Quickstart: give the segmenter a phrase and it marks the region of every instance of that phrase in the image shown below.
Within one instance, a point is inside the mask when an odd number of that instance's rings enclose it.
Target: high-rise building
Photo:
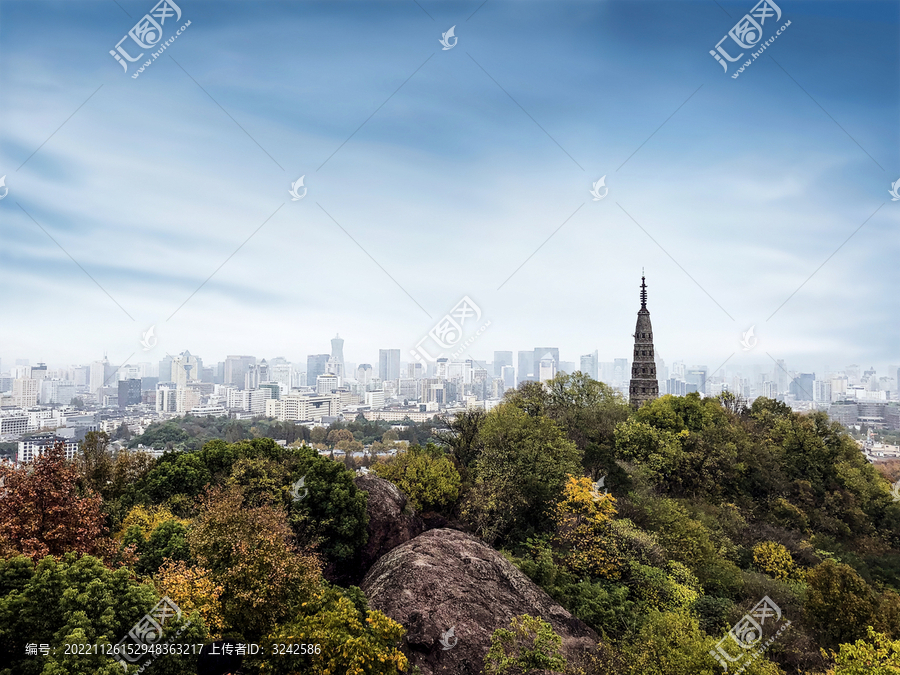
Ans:
[[[258,365],[258,373],[260,382],[267,382],[271,381],[270,376],[269,366],[266,359],[262,359]]]
[[[326,366],[326,374],[336,376],[338,381],[337,387],[343,386],[344,374],[343,363],[339,361],[335,356],[331,356]]]
[[[13,402],[14,406],[23,408],[32,407],[37,405],[39,390],[39,381],[31,378],[16,378],[13,382],[12,390]]]
[[[318,376],[326,374],[328,361],[331,355],[327,354],[316,354],[314,355],[308,355],[307,359],[306,382],[307,386],[315,387]]]
[[[629,380],[629,373],[628,358],[616,358],[613,362],[613,381],[612,383],[614,387],[624,388]]]
[[[280,382],[263,382],[259,384],[259,389],[267,389],[271,391],[270,399],[280,399],[282,386]]]
[[[379,377],[382,381],[397,380],[400,376],[400,349],[381,349],[379,352]]]
[[[90,367],[90,392],[96,396],[100,389],[108,383],[108,379],[114,375],[116,370],[109,362],[104,354],[103,360],[92,363]]]
[[[172,359],[170,372],[165,374],[166,381],[170,381],[175,383],[177,388],[183,388],[187,386],[188,382],[200,379],[200,369],[202,365],[197,357],[192,356],[187,350]]]
[[[548,352],[539,362],[538,367],[539,381],[543,383],[552,379],[557,375],[556,363],[551,353]]]
[[[118,381],[118,407],[124,408],[130,405],[139,405],[141,402],[141,379],[128,379]]]
[[[503,368],[506,366],[513,366],[513,351],[495,351],[493,359],[493,377],[502,377]]]
[[[517,354],[517,382],[519,383],[533,379],[533,351],[519,351]]]
[[[343,350],[344,340],[340,338],[339,333],[331,341],[332,350],[331,355],[343,368],[344,364],[344,359]]]
[[[812,401],[813,397],[815,377],[815,373],[799,373],[791,382],[789,392],[798,401]]]
[[[580,371],[595,380],[599,380],[599,369],[598,352],[596,351],[593,353],[580,356]]]
[[[688,392],[697,392],[706,395],[708,367],[704,365],[696,365],[686,369],[684,377],[688,386],[687,389]]]
[[[363,363],[358,366],[356,374],[356,378],[359,385],[364,386],[369,384],[374,374],[372,364]]]
[[[285,389],[290,390],[293,385],[294,372],[292,363],[288,362],[284,357],[275,357],[270,364],[270,377],[272,381],[278,382],[283,385]]]
[[[224,384],[230,385],[243,389],[245,386],[246,375],[250,366],[256,364],[256,358],[253,356],[239,355],[230,355],[226,357],[224,372]]]
[[[631,378],[629,389],[629,399],[632,406],[636,408],[648,401],[655,400],[659,395],[659,390],[656,370],[651,321],[649,311],[646,306],[647,296],[645,278],[642,274],[641,294],[640,292],[641,307],[639,311],[636,326]]]
[[[503,367],[501,375],[504,389],[513,389],[516,387],[515,368],[510,365]]]
[[[774,374],[774,380],[776,384],[777,394],[783,394],[787,392],[788,386],[788,372],[785,365],[785,361],[782,359],[777,359]]]
[[[539,380],[540,366],[540,362],[549,354],[554,362],[554,368],[557,373],[560,369],[559,348],[542,347],[538,347],[533,349],[533,356],[532,369],[530,372],[534,375],[533,379]]]
[[[69,405],[76,394],[76,390],[74,382],[55,378],[49,378],[40,381],[40,402],[44,404],[54,404]]]
[[[323,374],[318,376],[317,375],[316,386],[316,393],[320,395],[329,394],[340,386],[339,383],[339,379],[336,375],[330,374]]]
[[[167,354],[159,361],[158,372],[159,381],[163,382],[167,382],[171,381],[171,365],[175,357],[171,355]]]
[[[817,379],[814,383],[813,399],[817,403],[831,403],[832,399],[832,379],[827,379],[823,380]]]

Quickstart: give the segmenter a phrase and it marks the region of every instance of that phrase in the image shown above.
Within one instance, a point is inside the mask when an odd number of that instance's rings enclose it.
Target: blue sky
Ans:
[[[329,351],[328,340],[340,331],[348,361],[373,361],[379,348],[410,349],[464,294],[474,299],[491,323],[469,354],[490,359],[491,351],[557,344],[565,361],[596,349],[604,361],[630,353],[642,265],[646,269],[657,348],[663,358],[710,365],[771,364],[767,353],[797,369],[898,364],[899,206],[887,192],[900,175],[900,2],[780,2],[781,20],[764,25],[764,41],[789,20],[790,26],[735,80],[708,53],[754,2],[435,2],[180,2],[181,21],[164,25],[164,40],[188,19],[192,24],[135,80],[108,53],[154,2],[10,2],[0,3],[0,169],[10,193],[0,202],[0,355],[4,371],[16,356],[58,364],[91,361],[106,350],[112,362],[153,360],[188,348],[211,362],[238,353],[303,360],[306,354]],[[160,344],[144,353],[138,339],[153,324]],[[608,196],[593,202],[590,185],[605,174]],[[760,343],[745,353],[738,342],[751,325]],[[308,193],[292,202],[288,189],[303,174]],[[454,24],[459,42],[443,51],[439,39]]]

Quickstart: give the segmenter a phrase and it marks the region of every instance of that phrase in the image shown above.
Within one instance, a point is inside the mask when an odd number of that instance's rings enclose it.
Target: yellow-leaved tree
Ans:
[[[160,596],[167,596],[175,602],[185,615],[191,616],[195,611],[202,620],[212,640],[219,639],[225,626],[220,599],[223,588],[214,583],[207,569],[197,566],[189,566],[186,562],[166,560],[154,578],[154,584]]]
[[[785,546],[772,541],[766,541],[756,544],[753,548],[753,562],[762,572],[776,579],[786,579],[794,573],[794,562],[791,554]]]
[[[556,527],[556,544],[566,553],[562,564],[575,574],[614,578],[618,576],[616,558],[604,542],[609,524],[616,514],[615,499],[611,494],[599,492],[588,477],[576,477],[569,475],[563,489],[563,494],[554,511],[554,520]]]

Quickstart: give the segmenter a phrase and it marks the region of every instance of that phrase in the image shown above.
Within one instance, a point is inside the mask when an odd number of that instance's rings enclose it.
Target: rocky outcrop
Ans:
[[[425,530],[425,523],[412,509],[407,507],[407,496],[394,484],[371,473],[357,476],[354,480],[357,488],[368,492],[367,509],[369,518],[368,529],[368,540],[359,557],[357,582],[378,559],[396,547],[414,538]]]
[[[452,529],[430,530],[403,544],[381,557],[367,573],[361,585],[372,609],[378,609],[407,628],[404,647],[412,665],[418,665],[423,675],[475,675],[482,672],[484,658],[490,646],[491,635],[495,629],[508,626],[512,616],[527,614],[544,618],[563,639],[563,652],[570,660],[597,646],[598,635],[558,604],[498,552],[472,536]]]

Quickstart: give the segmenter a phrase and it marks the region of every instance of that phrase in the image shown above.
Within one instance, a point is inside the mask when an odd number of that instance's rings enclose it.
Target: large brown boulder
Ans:
[[[379,559],[364,577],[361,586],[372,609],[378,609],[407,628],[404,650],[423,675],[474,675],[481,673],[494,629],[508,627],[512,616],[527,614],[544,618],[561,637],[564,655],[571,660],[589,650],[596,649],[598,635],[558,604],[498,552],[472,536],[452,529],[435,529],[426,532],[394,549]],[[452,627],[456,640],[445,635]]]
[[[360,553],[358,581],[379,558],[396,547],[414,538],[425,530],[425,525],[421,518],[407,505],[408,496],[392,483],[373,474],[358,475],[354,480],[357,488],[368,492],[367,509],[369,518],[367,543]]]

